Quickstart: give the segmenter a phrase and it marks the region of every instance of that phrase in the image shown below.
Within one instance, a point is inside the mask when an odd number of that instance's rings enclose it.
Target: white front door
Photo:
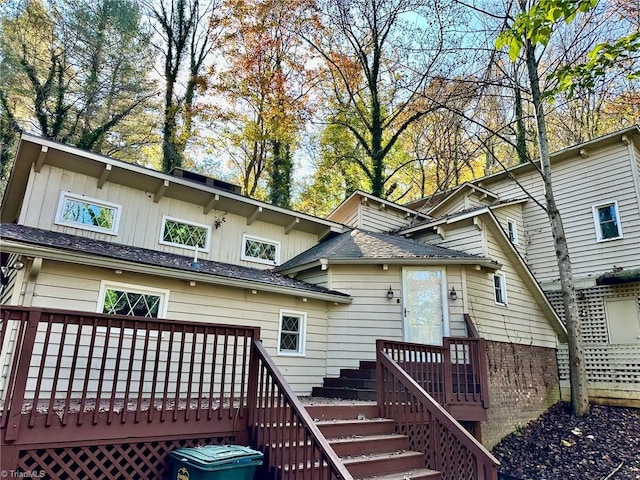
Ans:
[[[443,269],[433,268],[403,268],[404,335],[405,341],[433,345],[442,345],[444,336],[449,336],[446,277]]]

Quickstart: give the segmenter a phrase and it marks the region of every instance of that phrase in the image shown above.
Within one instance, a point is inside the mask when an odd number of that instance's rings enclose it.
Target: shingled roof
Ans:
[[[334,263],[373,260],[389,261],[394,260],[400,261],[429,260],[453,261],[463,263],[473,263],[498,265],[487,258],[413,240],[398,235],[355,229],[349,232],[338,235],[326,240],[277,267],[274,271],[287,271],[294,270],[303,265],[313,264],[325,260]]]
[[[198,259],[199,268],[195,271],[192,266],[193,258],[189,256],[184,256],[148,249],[40,229],[21,225],[0,223],[0,238],[3,242],[11,241],[23,244],[63,251],[73,252],[98,257],[122,260],[133,264],[146,265],[170,269],[176,271],[184,271],[195,272],[217,278],[239,280],[254,283],[258,289],[260,285],[276,286],[303,292],[316,293],[341,297],[350,297],[343,293],[293,279],[270,270],[264,270],[202,259]]]

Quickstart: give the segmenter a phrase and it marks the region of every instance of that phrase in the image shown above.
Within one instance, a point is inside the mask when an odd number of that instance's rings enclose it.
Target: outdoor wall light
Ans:
[[[394,293],[391,287],[392,286],[390,286],[387,292],[387,298],[390,300],[394,298]]]
[[[449,297],[451,301],[456,301],[458,297],[457,293],[454,286],[451,290],[449,293]]]
[[[25,266],[24,262],[20,260],[16,260],[11,266],[2,266],[0,273],[0,283],[5,287],[9,282],[9,275],[12,270],[18,271],[22,270]]]

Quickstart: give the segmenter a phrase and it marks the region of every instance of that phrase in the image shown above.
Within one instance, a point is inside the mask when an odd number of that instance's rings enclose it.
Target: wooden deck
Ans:
[[[212,444],[246,444],[265,452],[265,462],[258,475],[266,480],[285,477],[292,479],[353,480],[346,469],[262,346],[257,328],[117,316],[34,308],[2,307],[0,338],[8,376],[0,389],[0,446],[2,450],[0,470],[21,472],[42,478],[151,479],[166,478],[170,469],[168,453],[176,448]],[[430,457],[443,459],[439,469],[454,472],[494,468],[473,439],[418,386],[421,409],[439,420],[439,432],[449,441],[430,444],[425,452],[425,466]],[[298,441],[297,458],[277,445]],[[378,410],[395,413],[386,396],[378,399]],[[454,392],[457,398],[478,398],[475,385],[466,392]],[[463,477],[443,474],[443,480],[485,478],[493,480],[497,477]],[[456,455],[448,455],[443,451],[455,443]],[[393,385],[400,390],[405,378],[398,377]],[[393,355],[381,350],[380,354],[394,364]]]

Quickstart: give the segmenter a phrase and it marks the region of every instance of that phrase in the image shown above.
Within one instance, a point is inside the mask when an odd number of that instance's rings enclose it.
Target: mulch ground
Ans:
[[[491,451],[501,463],[500,471],[502,479],[541,480],[640,480],[640,409],[592,405],[590,415],[584,418],[572,418],[569,403],[557,403],[539,418],[506,437]]]

